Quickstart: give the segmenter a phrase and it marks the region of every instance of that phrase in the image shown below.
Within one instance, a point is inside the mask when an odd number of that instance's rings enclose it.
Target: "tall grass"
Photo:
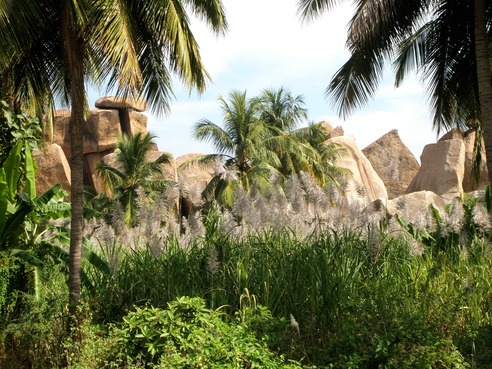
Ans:
[[[167,302],[184,295],[202,297],[213,309],[224,305],[223,311],[232,314],[240,310],[246,297],[270,309],[273,315],[287,319],[292,315],[300,327],[298,337],[286,325],[284,338],[277,340],[279,349],[290,351],[292,356],[335,367],[366,367],[383,364],[387,367],[409,367],[442,361],[444,369],[465,367],[465,361],[478,363],[487,351],[481,335],[491,326],[492,264],[488,242],[478,237],[465,247],[456,242],[447,246],[447,251],[427,248],[422,255],[413,255],[410,248],[414,240],[389,234],[379,227],[351,229],[323,229],[305,237],[299,237],[291,231],[264,230],[241,237],[220,232],[216,219],[208,223],[204,236],[182,246],[176,237],[168,238],[157,256],[149,246],[122,251],[120,267],[111,274],[91,273],[94,284],[103,288],[91,296],[95,317],[102,321],[117,321],[135,306],[148,304],[165,307]]]

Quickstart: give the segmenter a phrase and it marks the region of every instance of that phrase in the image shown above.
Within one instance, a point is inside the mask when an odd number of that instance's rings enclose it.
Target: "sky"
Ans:
[[[207,90],[201,95],[191,92],[176,79],[174,86],[175,99],[171,103],[171,111],[164,117],[157,118],[148,113],[148,130],[155,135],[159,150],[172,153],[176,158],[187,153],[214,153],[212,144],[197,141],[193,136],[193,127],[203,117],[221,126],[223,121],[218,98],[223,95],[226,99],[232,90],[246,91],[249,98],[259,95],[264,89],[285,87],[294,95],[303,95],[308,113],[308,122],[329,121],[333,127],[342,126],[346,135],[355,137],[358,147],[362,149],[389,131],[397,129],[402,140],[419,161],[424,145],[436,142],[436,135],[432,128],[432,119],[424,90],[417,77],[405,81],[401,87],[395,89],[391,69],[387,71],[375,97],[366,107],[356,110],[346,121],[339,117],[335,108],[325,95],[325,90],[332,77],[349,57],[349,53],[345,47],[347,25],[353,12],[349,5],[341,5],[313,21],[302,23],[297,13],[297,0],[251,0],[247,1],[223,0],[229,25],[229,29],[225,36],[216,36],[202,23],[195,20],[192,25],[205,66],[211,77]]]

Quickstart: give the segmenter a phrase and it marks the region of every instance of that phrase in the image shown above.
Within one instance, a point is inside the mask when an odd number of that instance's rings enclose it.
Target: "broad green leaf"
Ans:
[[[3,165],[5,171],[6,179],[8,190],[8,199],[12,202],[14,202],[18,181],[20,177],[20,173],[21,153],[23,145],[23,141],[19,140],[9,154]]]
[[[0,235],[3,231],[7,218],[8,196],[8,186],[6,180],[6,176],[4,168],[0,168]]]
[[[7,219],[0,235],[0,244],[4,245],[5,243],[12,234],[19,229],[24,221],[25,217],[33,210],[34,204],[27,194],[23,193],[19,193],[18,196],[21,201],[16,211],[10,216]]]
[[[26,184],[26,189],[25,189],[27,193],[31,198],[35,198],[36,196],[35,172],[34,167],[33,158],[31,150],[29,144],[25,144],[25,162]]]

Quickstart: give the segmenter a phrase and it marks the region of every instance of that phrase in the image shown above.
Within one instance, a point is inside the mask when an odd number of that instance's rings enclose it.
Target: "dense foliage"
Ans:
[[[388,368],[490,368],[492,258],[486,225],[471,215],[484,205],[472,199],[453,205],[464,209],[458,224],[450,206],[448,218],[434,218],[434,226],[424,229],[397,219],[360,226],[338,228],[321,224],[310,235],[299,236],[286,229],[231,233],[223,213],[211,212],[203,218],[203,232],[195,235],[167,236],[157,244],[149,244],[141,233],[127,234],[125,244],[115,235],[111,246],[101,237],[93,238],[92,249],[105,261],[107,268],[85,262],[86,283],[85,324],[80,330],[81,344],[74,344],[66,335],[66,276],[59,267],[47,268],[41,296],[38,300],[23,294],[25,305],[22,311],[12,312],[1,323],[0,365],[6,368],[32,367],[43,368],[61,367],[68,364],[78,368],[170,368],[174,367],[209,368],[273,367]],[[393,221],[401,227],[399,232],[389,224]],[[287,361],[298,360],[301,364]]]

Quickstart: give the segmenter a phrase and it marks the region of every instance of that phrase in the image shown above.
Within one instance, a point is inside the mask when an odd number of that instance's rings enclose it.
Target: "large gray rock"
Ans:
[[[419,171],[408,187],[407,193],[416,192],[424,190],[434,192],[448,201],[463,193],[463,189],[462,184],[464,176],[465,150],[465,146],[463,141],[458,139],[442,141],[433,144],[426,145],[421,156],[421,166]]]
[[[69,164],[60,145],[56,144],[49,144],[41,150],[33,150],[33,155],[34,159],[37,164],[36,183],[36,189],[37,195],[41,194],[59,182],[62,188],[70,193],[71,181],[71,172]]]
[[[466,193],[485,188],[488,183],[488,173],[486,160],[485,146],[482,139],[481,146],[481,162],[479,166],[478,177],[478,181],[473,172],[473,162],[476,133],[473,129],[465,132],[455,128],[450,131],[441,137],[438,141],[444,141],[454,139],[462,140],[465,146],[465,151],[464,174],[462,186],[464,191]]]
[[[389,199],[394,198],[405,194],[408,187],[413,179],[419,171],[420,166],[412,153],[409,149],[402,141],[397,130],[392,130],[384,135],[374,142],[362,150],[367,159],[371,162],[372,166],[384,183],[388,192]]]
[[[387,190],[383,182],[374,169],[369,161],[358,147],[353,137],[337,136],[326,141],[327,145],[333,143],[340,145],[344,152],[341,157],[336,160],[335,165],[342,168],[349,170],[352,175],[344,179],[344,188],[345,196],[349,204],[354,203],[358,203],[365,206],[374,201],[381,198],[386,199],[388,198]]]

